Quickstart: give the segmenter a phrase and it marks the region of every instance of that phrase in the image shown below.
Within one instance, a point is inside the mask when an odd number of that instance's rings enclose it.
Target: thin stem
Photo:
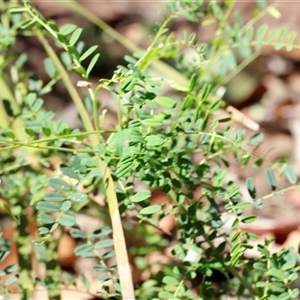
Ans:
[[[80,137],[82,137],[92,135],[97,135],[108,134],[116,132],[115,130],[102,130],[96,131],[97,130],[90,132],[89,131],[83,132],[73,133],[65,135],[58,135],[54,137],[49,137],[37,140],[32,140],[28,141],[26,140],[22,142],[25,144],[36,144],[49,142],[59,140],[66,140],[66,142],[79,142],[76,140],[67,140],[67,138]],[[0,139],[0,143],[5,143],[10,141],[6,139]]]
[[[0,151],[17,149],[18,148],[23,147],[33,149],[47,150],[51,150],[63,152],[76,153],[93,153],[93,150],[75,149],[65,148],[50,146],[44,146],[28,144],[19,142],[11,141],[10,143],[14,144],[14,146],[11,146],[0,148]]]
[[[160,27],[152,43],[151,44],[139,60],[136,62],[135,67],[139,69],[139,70],[143,70],[147,68],[150,63],[151,65],[151,63],[153,59],[149,58],[151,57],[151,52],[155,50],[155,48],[154,47],[158,40],[162,34],[163,30],[165,29],[167,25],[172,19],[176,17],[176,14],[172,14],[174,15],[169,16]],[[158,45],[156,49],[157,49],[161,48]]]
[[[287,42],[280,42],[280,43],[277,42],[261,41],[254,40],[249,42],[235,43],[230,44],[229,46],[233,48],[238,48],[250,46],[256,46],[260,47],[269,46],[275,47],[279,45],[280,44],[281,47],[279,48],[283,49],[289,47],[293,47],[293,49],[297,49],[298,50],[300,49],[300,45]]]
[[[141,49],[133,43],[124,37],[94,14],[85,7],[78,2],[73,0],[59,2],[73,11],[88,20],[92,23],[96,25],[105,32],[131,52],[139,52],[143,49]],[[162,74],[170,78],[179,84],[188,86],[189,82],[185,76],[172,67],[165,63],[161,61],[155,61],[150,65]]]
[[[184,285],[186,278],[186,276],[184,276],[184,278],[180,280],[180,281],[173,295],[174,299],[178,299],[177,298],[180,292],[181,287]]]
[[[265,283],[266,283],[265,285],[263,297],[262,297],[263,299],[267,299],[269,287],[269,279],[268,272],[266,274]],[[267,263],[267,270],[269,270],[271,267],[271,263],[270,258],[268,258]]]
[[[59,41],[59,39],[56,31],[53,29],[45,22],[41,19],[40,20],[39,15],[36,10],[34,12],[31,6],[28,1],[24,1],[24,5],[27,9],[27,11],[31,17],[31,18],[35,20],[47,30],[53,37],[56,41]],[[73,57],[74,62],[78,68],[79,67],[82,66],[81,65],[79,61]],[[64,49],[64,50],[68,52],[68,48],[66,44],[62,43],[60,43]]]
[[[220,38],[223,32],[224,32],[223,28],[229,17],[235,4],[236,0],[232,0],[228,9],[221,19],[215,34],[212,40],[212,44],[210,52],[207,66],[205,68],[205,72],[202,73],[207,75],[212,68],[212,67],[218,60],[221,57],[222,53],[222,49],[220,52],[220,45],[219,47]]]
[[[56,66],[61,76],[63,82],[70,95],[76,106],[79,114],[86,130],[91,132],[95,130],[94,129],[87,112],[78,93],[70,79],[67,72],[61,62],[57,55],[53,49],[45,38],[40,30],[36,30],[36,34],[40,42],[43,46],[48,56],[52,59]],[[93,134],[90,138],[94,145],[98,145],[98,139]]]
[[[259,56],[261,52],[260,51],[256,51],[249,56],[232,71],[227,75],[225,77],[223,81],[222,80],[222,85],[226,85],[229,82],[237,75],[247,66],[252,62]],[[219,85],[213,89],[213,92],[218,89]]]
[[[300,187],[300,185],[294,185],[290,186],[286,188],[280,190],[276,192],[271,193],[262,197],[257,199],[256,201],[262,201],[270,198],[275,196],[279,194],[283,194],[294,189],[299,189]]]
[[[257,22],[268,13],[268,7],[274,7],[274,8],[278,6],[279,5],[279,1],[277,0],[276,1],[262,10],[255,16],[249,20],[249,21],[241,30],[241,32],[242,34],[248,30],[248,28],[250,28],[254,26],[256,22]]]

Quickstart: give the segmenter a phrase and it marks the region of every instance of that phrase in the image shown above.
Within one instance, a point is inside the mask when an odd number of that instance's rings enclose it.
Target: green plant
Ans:
[[[285,164],[274,164],[265,171],[271,193],[257,199],[254,181],[248,177],[246,184],[252,200],[244,201],[238,183],[227,179],[230,162],[234,159],[243,167],[250,164],[260,168],[263,160],[254,153],[263,140],[263,135],[257,132],[248,140],[244,139],[245,132],[234,128],[229,121],[239,116],[232,108],[228,109],[218,94],[219,87],[226,83],[259,54],[262,46],[273,45],[277,49],[284,47],[290,50],[299,46],[294,43],[296,36],[293,32],[288,34],[285,28],[266,34],[267,26],[254,27],[254,23],[267,13],[278,14],[275,3],[269,5],[260,0],[252,18],[246,25],[234,8],[235,1],[225,1],[221,7],[215,0],[208,3],[200,1],[173,1],[168,4],[169,15],[165,16],[148,48],[125,57],[127,66],[118,66],[111,79],[102,79],[95,88],[89,81],[89,75],[99,58],[96,45],[83,51],[83,44],[79,41],[82,29],[70,24],[58,28],[54,21],[45,19],[28,0],[17,6],[12,2],[1,2],[1,84],[2,97],[0,113],[1,179],[1,206],[5,212],[14,218],[18,248],[19,265],[8,266],[0,272],[0,276],[9,275],[1,284],[1,292],[9,297],[8,287],[13,284],[18,286],[22,299],[31,299],[33,290],[41,286],[47,287],[50,299],[59,299],[61,286],[73,284],[74,278],[69,274],[63,281],[57,259],[58,236],[68,230],[73,237],[82,241],[74,250],[76,256],[100,260],[94,269],[105,274],[98,279],[102,286],[99,296],[105,298],[144,299],[221,299],[231,294],[244,299],[294,299],[300,292],[289,285],[298,278],[298,256],[289,248],[272,255],[268,250],[269,240],[257,247],[261,255],[256,260],[244,257],[245,250],[253,247],[250,242],[258,238],[253,234],[242,231],[241,224],[255,222],[256,216],[243,213],[249,207],[263,208],[263,200],[297,187],[297,178],[292,168]],[[164,267],[160,274],[151,274],[150,278],[138,287],[133,287],[121,215],[135,223],[133,228],[145,238],[142,249],[135,249],[142,269],[148,267],[142,257],[147,251],[160,249],[166,246],[166,240],[153,230],[164,216],[175,215],[178,229],[174,234],[172,244],[176,262]],[[43,98],[58,81],[62,81],[77,109],[83,129],[71,129],[64,120],[54,120],[55,113],[43,110]],[[43,63],[50,81],[45,84],[24,69],[26,54],[19,55],[14,48],[18,35],[36,36],[48,56]],[[179,16],[206,26],[214,23],[218,27],[209,45],[198,43],[195,34],[182,33],[180,38],[168,29],[168,25]],[[118,125],[110,132],[103,129],[107,112],[98,104],[98,94],[101,89],[109,90],[117,106]],[[105,226],[89,233],[83,232],[75,219],[78,212],[103,217],[108,208],[109,216]],[[46,276],[33,280],[30,259],[32,243],[36,243],[37,262],[46,266]],[[170,199],[166,210],[163,204],[150,205],[151,192],[159,188]],[[279,190],[273,173],[283,169],[290,183],[289,187]],[[212,276],[214,269],[223,274],[226,284],[217,291],[212,288]],[[88,12],[88,18],[101,26],[129,48],[136,49]],[[33,241],[29,235],[28,221],[38,224],[39,236]],[[1,240],[0,262],[9,254],[7,241]],[[73,69],[83,77],[75,87],[68,74]],[[105,195],[107,206],[96,202],[95,194]],[[198,253],[198,260],[192,261],[185,259],[191,250]],[[199,287],[192,288],[192,282],[200,273],[202,277]],[[233,223],[224,231],[227,215],[234,215]],[[162,61],[169,58],[177,66],[173,70]],[[186,49],[194,52],[194,61],[187,61]],[[162,73],[162,77],[154,77],[151,72],[152,66]],[[59,171],[46,176],[54,167],[55,161],[59,161]],[[83,103],[80,92],[87,89],[88,100]],[[162,85],[169,85],[168,95],[161,95]],[[195,200],[194,190],[200,186],[202,194]],[[116,257],[116,266],[109,263],[110,257]],[[71,3],[78,12],[85,10],[76,4]],[[251,152],[244,150],[247,143],[254,148]],[[224,110],[230,111],[233,115],[221,116]],[[84,69],[82,62],[89,59],[88,67]],[[236,18],[232,24],[229,20],[233,14]],[[143,183],[144,190],[136,190]]]

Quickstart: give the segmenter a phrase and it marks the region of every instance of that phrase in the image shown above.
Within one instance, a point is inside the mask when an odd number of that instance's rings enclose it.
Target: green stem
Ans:
[[[247,66],[258,57],[261,52],[260,51],[256,51],[253,53],[243,61],[232,71],[228,74],[227,74],[221,84],[216,85],[212,90],[212,93],[215,93],[221,85],[225,85],[229,82],[243,70]]]
[[[67,135],[58,135],[41,139],[28,141],[29,140],[24,141],[24,144],[36,144],[49,142],[59,140],[64,140],[64,138],[66,142],[78,142],[77,140],[73,141],[72,140],[68,140],[68,138],[81,137],[92,135],[96,135],[109,134],[116,132],[115,130],[100,130],[96,131],[97,130],[90,132],[87,131],[85,132],[71,133]],[[11,141],[6,139],[4,140],[0,139],[0,143],[9,143],[13,141]]]
[[[59,1],[61,4],[68,8],[72,11],[88,20],[92,23],[96,25],[126,48],[132,52],[136,52],[140,51],[139,47],[138,47],[125,38],[111,27],[103,21],[100,18],[90,11],[84,6],[73,0],[68,0],[70,1],[62,1],[64,2]]]
[[[269,279],[268,272],[267,272],[265,280],[266,285],[265,283],[264,293],[262,297],[263,299],[267,299],[269,288]],[[267,264],[267,270],[269,270],[271,267],[270,257],[269,259],[268,257]]]
[[[10,143],[14,144],[15,145],[11,146],[0,148],[0,151],[17,149],[18,148],[22,147],[31,149],[50,150],[65,152],[74,153],[90,153],[94,152],[91,150],[87,150],[79,149],[80,150],[74,149],[65,148],[50,146],[43,146],[28,144],[19,142],[11,141]]]
[[[207,73],[208,75],[214,64],[216,64],[218,60],[222,55],[222,50],[219,45],[221,36],[224,31],[223,28],[227,21],[230,15],[235,4],[236,0],[232,0],[229,7],[226,12],[223,16],[219,23],[218,27],[213,38],[212,39],[212,43],[211,48],[209,54],[208,64],[206,65],[205,70],[203,73],[202,80],[204,75],[205,77]]]
[[[229,82],[237,75],[247,66],[259,56],[261,52],[260,51],[256,51],[253,53],[238,65],[235,69],[225,76],[224,80],[222,81],[222,85],[225,85]],[[217,85],[213,90],[212,92],[216,91],[218,89],[219,85]]]
[[[117,41],[127,49],[132,52],[140,52],[142,49],[137,46],[124,37],[111,27],[103,21],[100,18],[90,11],[84,6],[73,0],[59,2],[70,9],[70,10],[83,17],[87,20],[96,25],[102,30],[112,37],[113,39]],[[161,61],[154,61],[151,65],[158,71],[165,76],[170,78],[179,84],[188,86],[189,82],[186,77],[172,67],[165,63]]]
[[[298,50],[300,49],[300,45],[295,44],[287,42],[281,42],[279,43],[275,41],[275,42],[253,40],[253,41],[248,42],[236,43],[229,44],[230,47],[232,48],[251,47],[251,46],[253,47],[257,46],[258,47],[270,46],[275,47],[279,45],[280,43],[280,49],[289,48],[287,47],[292,47],[292,49],[296,49]]]
[[[279,194],[283,194],[291,190],[295,189],[299,189],[300,187],[300,185],[293,185],[288,187],[272,193],[257,199],[256,201],[262,201],[275,196]]]
[[[274,7],[274,8],[278,6],[280,1],[281,0],[276,0],[276,1],[262,10],[255,16],[249,20],[249,21],[241,30],[241,34],[245,33],[248,29],[254,26],[256,22],[257,22],[262,18],[268,13],[268,7]]]

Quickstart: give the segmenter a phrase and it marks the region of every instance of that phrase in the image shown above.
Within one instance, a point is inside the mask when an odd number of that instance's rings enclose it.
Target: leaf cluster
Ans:
[[[125,56],[126,65],[118,66],[111,79],[101,79],[96,87],[87,81],[99,57],[96,45],[86,49],[80,40],[82,29],[70,23],[59,28],[54,21],[45,19],[29,0],[20,5],[8,2],[1,4],[3,37],[0,41],[1,50],[5,50],[0,60],[3,77],[0,82],[3,88],[3,111],[0,116],[1,192],[7,213],[14,217],[19,245],[20,265],[13,265],[0,270],[0,277],[11,275],[4,281],[0,281],[1,292],[9,295],[8,286],[19,281],[14,271],[21,270],[19,287],[26,299],[38,285],[48,286],[50,295],[57,295],[61,274],[59,267],[45,262],[49,281],[38,278],[32,282],[28,244],[32,243],[26,230],[29,220],[34,220],[38,228],[38,237],[33,241],[38,245],[47,245],[54,250],[48,260],[54,260],[59,239],[54,238],[56,233],[68,232],[79,243],[74,250],[75,256],[98,260],[93,269],[102,274],[99,279],[103,284],[104,297],[130,298],[131,275],[126,277],[124,270],[130,273],[123,229],[125,222],[136,224],[130,229],[143,234],[144,245],[137,251],[140,255],[137,265],[142,269],[150,269],[141,253],[160,250],[166,243],[157,232],[164,217],[172,215],[176,220],[178,226],[169,237],[176,262],[164,267],[159,274],[151,273],[149,279],[136,288],[135,295],[141,298],[163,299],[222,299],[230,294],[251,299],[294,299],[300,291],[291,286],[297,278],[299,256],[290,248],[271,255],[268,249],[269,239],[256,247],[260,255],[257,259],[246,258],[245,252],[252,247],[258,236],[243,230],[242,225],[254,222],[257,216],[246,211],[250,208],[262,208],[267,199],[298,187],[296,174],[288,164],[274,164],[265,170],[266,180],[271,192],[258,198],[254,180],[248,177],[245,182],[250,198],[243,194],[238,183],[229,179],[230,164],[236,162],[243,168],[250,165],[261,169],[264,159],[256,155],[256,150],[263,142],[263,134],[258,133],[246,140],[244,130],[235,129],[232,125],[233,114],[224,116],[226,105],[217,91],[256,57],[263,46],[272,45],[277,50],[285,47],[288,51],[297,46],[295,33],[282,29],[268,33],[266,24],[257,28],[253,25],[266,13],[277,17],[276,2],[269,5],[259,0],[252,19],[245,25],[239,13],[234,11],[235,1],[224,1],[223,6],[216,1],[182,1],[168,2],[168,14],[164,16],[148,49]],[[56,120],[54,112],[43,110],[43,98],[59,82],[63,83],[77,109],[82,125],[82,129],[73,129],[63,120]],[[37,37],[48,56],[41,65],[50,79],[46,84],[22,68],[27,60],[26,53],[18,56],[14,49],[16,36],[21,34]],[[205,26],[216,25],[217,29],[210,44],[199,44],[195,33],[177,35],[169,30],[171,22],[182,17]],[[100,89],[107,89],[116,105],[118,124],[113,130],[103,131],[106,113],[97,102]],[[86,233],[77,220],[78,213],[94,216],[110,215],[103,227]],[[83,97],[71,81],[69,72],[77,72],[82,78],[78,86],[87,92]],[[213,287],[214,272],[222,274],[226,286],[216,291]],[[160,190],[167,199],[166,203],[153,204],[151,198],[154,190]],[[290,185],[278,190],[275,173],[284,173]],[[0,263],[9,254],[9,246],[6,240],[0,239]],[[62,281],[66,285],[75,284],[74,278],[66,273]],[[170,60],[177,68],[166,67],[161,60]],[[189,64],[187,50],[192,50],[194,61]],[[153,75],[153,68],[158,69],[163,75]],[[200,284],[193,288],[193,282],[200,277]],[[123,226],[118,218],[120,213],[124,219]],[[116,256],[117,265],[111,263],[111,259]],[[86,69],[81,63],[89,59]],[[107,200],[99,203],[98,195]],[[162,93],[166,85],[169,93]],[[201,196],[195,195],[198,188]],[[56,45],[49,43],[49,37]],[[83,102],[85,96],[90,100]]]

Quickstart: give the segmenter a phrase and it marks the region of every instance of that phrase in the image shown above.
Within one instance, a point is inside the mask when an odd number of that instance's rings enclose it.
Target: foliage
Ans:
[[[168,3],[168,15],[164,15],[149,48],[125,57],[126,66],[118,66],[111,79],[101,79],[95,88],[89,81],[89,76],[99,57],[96,45],[85,50],[80,38],[82,29],[70,23],[60,28],[52,20],[46,20],[28,0],[17,6],[13,1],[1,3],[1,76],[0,81],[2,97],[0,110],[1,182],[1,209],[14,219],[20,264],[8,266],[0,272],[1,293],[9,297],[9,286],[16,285],[23,299],[31,298],[33,290],[41,286],[47,286],[50,299],[59,299],[61,286],[74,284],[74,279],[69,273],[63,280],[57,261],[58,233],[68,232],[80,242],[74,251],[77,257],[96,258],[100,261],[93,269],[104,274],[98,277],[103,286],[99,295],[104,298],[133,299],[134,295],[122,223],[120,215],[134,223],[134,230],[144,237],[143,247],[134,250],[140,269],[149,268],[143,257],[148,252],[166,247],[167,240],[153,230],[165,216],[174,215],[177,221],[177,229],[170,238],[175,262],[164,267],[160,274],[151,274],[150,279],[135,287],[135,296],[140,299],[219,299],[232,295],[245,299],[294,299],[300,291],[290,286],[298,277],[298,256],[290,248],[271,255],[268,249],[270,239],[256,247],[261,257],[251,260],[244,255],[246,250],[254,247],[251,243],[258,237],[242,230],[241,224],[255,222],[256,216],[247,214],[247,209],[255,207],[262,209],[266,199],[297,187],[297,178],[291,166],[279,164],[270,165],[265,171],[271,194],[257,197],[254,179],[247,177],[246,184],[250,196],[246,199],[237,183],[228,178],[228,168],[234,159],[242,168],[249,164],[260,168],[263,160],[254,153],[263,140],[263,135],[257,132],[247,141],[244,130],[233,128],[231,120],[239,117],[235,113],[224,115],[227,109],[219,89],[257,56],[263,46],[270,45],[288,50],[299,47],[295,42],[296,34],[284,28],[267,33],[267,25],[255,27],[255,23],[267,13],[277,17],[276,3],[268,5],[263,1],[258,1],[252,20],[245,24],[238,12],[234,11],[235,1],[224,1],[222,6],[215,1],[173,1]],[[43,109],[43,98],[61,80],[77,108],[82,125],[82,129],[73,129],[63,120],[56,120],[54,112]],[[25,69],[27,54],[16,52],[16,39],[20,36],[32,36],[37,38],[48,55],[42,64],[50,80],[46,84]],[[173,20],[181,17],[204,26],[216,25],[215,34],[209,44],[199,44],[195,33],[178,36],[167,28]],[[99,107],[98,94],[101,89],[107,90],[115,100],[119,124],[112,130],[104,131],[106,111]],[[83,232],[76,217],[79,212],[100,217],[108,212],[110,217],[105,226],[89,233]],[[42,255],[36,255],[39,264],[44,264],[47,269],[45,278],[31,279],[30,244],[36,244]],[[151,204],[151,192],[159,188],[170,199],[168,204]],[[283,170],[290,184],[288,188],[278,190],[274,174]],[[217,291],[211,287],[215,270],[222,274],[226,283]],[[29,235],[28,220],[37,224],[39,236],[33,241]],[[9,254],[8,240],[1,239],[0,262]],[[79,73],[83,79],[75,87],[68,76],[71,71]],[[108,204],[99,204],[95,198],[96,194],[105,195]],[[160,60],[170,59],[177,68],[172,69]],[[83,102],[81,93],[86,88],[90,101]],[[152,67],[163,73],[160,77],[153,77]],[[166,95],[161,92],[165,84],[172,90]],[[193,280],[200,277],[200,284],[192,288]],[[194,192],[200,186],[201,194],[197,199]],[[197,259],[188,259],[190,253],[197,253]],[[116,255],[116,266],[109,262]],[[228,217],[235,216],[228,226]],[[253,149],[246,151],[246,144]]]

